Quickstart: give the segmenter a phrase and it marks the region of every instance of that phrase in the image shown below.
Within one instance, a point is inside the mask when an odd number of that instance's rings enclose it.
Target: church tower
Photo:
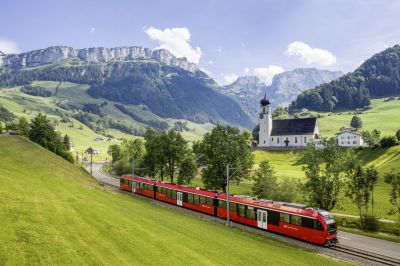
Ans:
[[[260,125],[259,136],[259,142],[258,146],[263,147],[271,146],[270,145],[270,138],[272,127],[272,110],[270,102],[267,98],[266,100],[266,93],[264,97],[260,102],[259,124]]]

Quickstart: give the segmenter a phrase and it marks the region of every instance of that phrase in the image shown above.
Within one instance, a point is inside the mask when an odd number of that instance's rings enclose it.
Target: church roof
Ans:
[[[272,123],[272,127],[271,136],[292,135],[309,135],[314,134],[316,126],[317,126],[317,119],[315,118],[303,118],[301,119],[293,119],[273,120]]]

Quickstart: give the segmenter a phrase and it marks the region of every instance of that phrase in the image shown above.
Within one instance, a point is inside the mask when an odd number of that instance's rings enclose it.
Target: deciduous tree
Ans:
[[[358,116],[353,116],[350,123],[350,127],[351,125],[352,127],[357,129],[357,130],[362,127],[362,121],[360,117]]]
[[[391,186],[391,190],[389,194],[390,198],[390,202],[393,206],[394,207],[394,211],[398,213],[399,217],[399,221],[400,219],[400,172],[395,172],[393,169],[391,172],[386,174],[384,179],[385,183],[389,184]]]
[[[226,167],[228,164],[230,168],[240,169],[229,179],[233,182],[240,183],[243,179],[248,178],[248,172],[253,164],[253,156],[251,153],[245,138],[240,132],[238,128],[219,125],[210,132],[205,134],[202,141],[194,145],[194,150],[197,156],[199,162],[203,168],[202,171],[202,178],[203,182],[207,188],[218,189],[222,189],[225,193],[226,189]]]

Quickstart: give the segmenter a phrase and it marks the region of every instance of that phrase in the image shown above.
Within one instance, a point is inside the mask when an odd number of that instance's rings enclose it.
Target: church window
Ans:
[[[273,143],[274,138],[272,136],[271,140]]]
[[[264,145],[266,143],[264,139]]]
[[[297,137],[295,137],[295,143],[297,143]]]
[[[304,137],[304,141],[306,144],[307,140],[307,137]]]
[[[279,136],[277,139],[277,143],[279,143]]]

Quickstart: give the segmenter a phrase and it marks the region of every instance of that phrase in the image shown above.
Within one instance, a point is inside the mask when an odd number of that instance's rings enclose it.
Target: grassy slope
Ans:
[[[358,115],[363,121],[363,126],[362,130],[371,130],[376,129],[381,130],[382,136],[389,135],[393,135],[400,127],[400,100],[385,102],[384,103],[384,99],[374,99],[372,102],[372,108]],[[322,118],[318,119],[318,122],[321,133],[324,136],[333,136],[339,131],[340,127],[344,126],[348,126],[354,114],[348,114],[348,112],[344,112],[340,113],[320,113],[326,116]]]
[[[340,263],[307,251],[256,235],[234,229],[227,229],[224,225],[199,219],[188,214],[155,205],[147,200],[113,192],[101,187],[82,171],[34,144],[19,137],[7,136],[0,136],[0,241],[0,265],[41,264],[110,264],[114,265],[129,264],[167,264],[171,265],[182,264],[204,265],[223,264],[247,265],[251,264],[286,265],[331,265]]]

